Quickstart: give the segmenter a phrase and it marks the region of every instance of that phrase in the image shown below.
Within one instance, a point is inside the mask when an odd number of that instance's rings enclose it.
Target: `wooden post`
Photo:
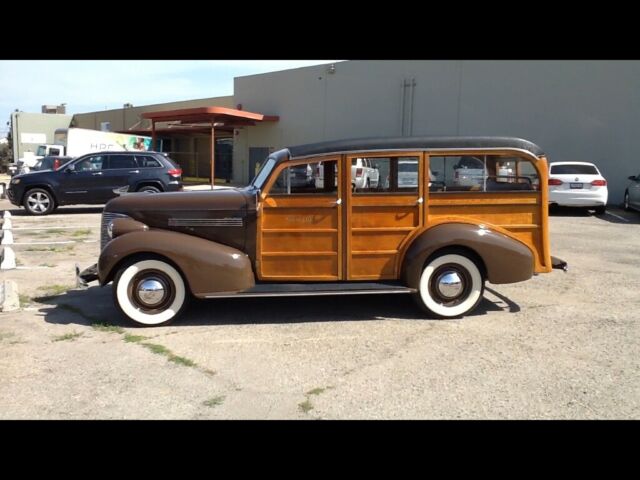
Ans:
[[[152,138],[151,149],[152,151],[156,151],[156,137],[155,124],[155,120],[152,119]]]
[[[213,190],[214,188],[215,175],[214,177],[215,170],[215,129],[213,120],[212,119],[211,126],[211,189]]]

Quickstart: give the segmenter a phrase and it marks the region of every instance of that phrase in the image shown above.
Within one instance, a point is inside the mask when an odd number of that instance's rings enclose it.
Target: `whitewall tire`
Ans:
[[[446,253],[430,260],[426,265],[421,275],[416,299],[420,307],[433,317],[440,318],[453,318],[462,316],[472,311],[478,305],[482,298],[484,289],[484,280],[481,272],[476,262],[464,255],[456,253]]]
[[[165,261],[154,259],[138,260],[121,268],[114,281],[113,289],[114,301],[124,315],[136,324],[146,326],[156,326],[168,324],[175,319],[185,306],[188,297],[184,280],[179,272],[171,265]]]

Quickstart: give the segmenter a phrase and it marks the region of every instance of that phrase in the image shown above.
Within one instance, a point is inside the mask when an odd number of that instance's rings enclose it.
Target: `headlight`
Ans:
[[[12,179],[10,183],[15,185],[20,183],[21,181],[21,179],[17,178],[16,179]]]
[[[109,222],[107,226],[107,233],[108,237],[112,239],[113,237],[113,220]]]

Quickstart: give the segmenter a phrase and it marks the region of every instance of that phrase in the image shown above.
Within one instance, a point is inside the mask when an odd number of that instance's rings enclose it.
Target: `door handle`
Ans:
[[[338,206],[340,206],[342,204],[342,200],[340,198],[338,199],[334,202],[333,201],[333,205]]]
[[[424,201],[422,197],[421,197],[417,199],[416,204],[422,204]]]
[[[93,176],[101,175],[104,173],[100,172],[95,172],[97,173],[92,173]]]
[[[130,171],[127,173],[136,174],[140,173],[140,171],[138,170],[132,170],[134,171]]]

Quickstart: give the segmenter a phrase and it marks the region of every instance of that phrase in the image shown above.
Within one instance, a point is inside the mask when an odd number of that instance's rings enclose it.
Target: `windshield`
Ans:
[[[268,177],[272,170],[275,164],[275,159],[270,157],[263,165],[258,173],[252,182],[251,185],[259,189],[261,189],[264,183]]]
[[[575,175],[573,174],[595,175],[599,174],[595,166],[591,165],[573,164],[568,164],[564,165],[552,165],[550,173],[553,174],[560,175],[564,174],[568,174]]]

